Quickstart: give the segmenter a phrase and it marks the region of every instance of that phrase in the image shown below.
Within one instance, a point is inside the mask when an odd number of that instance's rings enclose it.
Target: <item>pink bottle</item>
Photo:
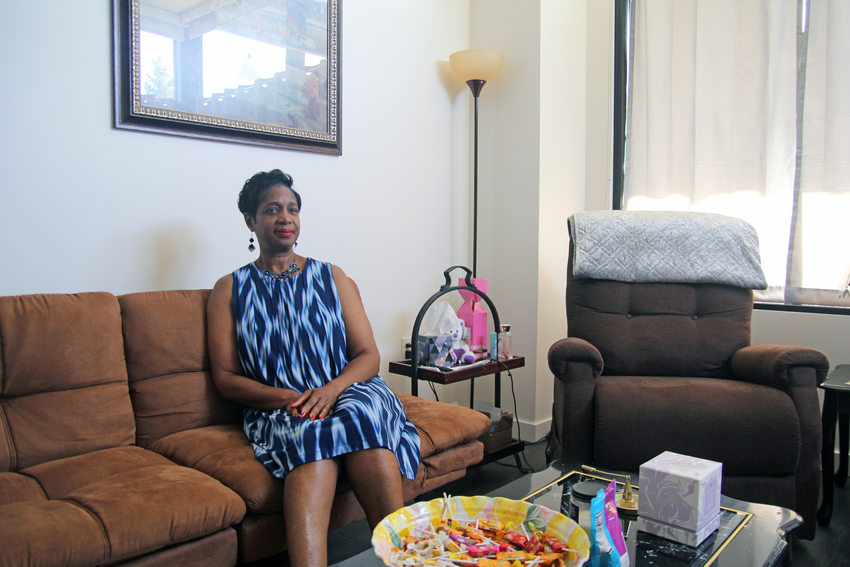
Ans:
[[[482,297],[472,291],[458,290],[465,303],[457,311],[458,317],[463,320],[469,331],[468,343],[471,350],[477,354],[486,352],[488,348],[487,312],[481,304]],[[474,287],[486,294],[487,290],[487,280],[483,278],[470,278]],[[458,285],[466,286],[465,277],[458,280]]]

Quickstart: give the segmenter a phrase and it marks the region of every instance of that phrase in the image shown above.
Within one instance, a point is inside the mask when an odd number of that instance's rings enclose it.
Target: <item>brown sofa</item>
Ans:
[[[133,293],[118,297],[105,293],[0,297],[0,565],[231,565],[254,561],[281,552],[286,545],[282,513],[282,485],[257,462],[241,430],[241,409],[220,398],[211,380],[205,336],[205,310],[209,290]],[[406,501],[465,474],[467,467],[482,460],[484,446],[476,439],[489,427],[487,417],[467,408],[398,394],[410,419],[420,431],[422,459],[416,479],[403,482]],[[363,511],[342,478],[334,502],[331,530],[363,517]]]

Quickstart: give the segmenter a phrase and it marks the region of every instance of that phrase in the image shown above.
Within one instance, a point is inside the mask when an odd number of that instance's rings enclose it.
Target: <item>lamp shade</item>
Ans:
[[[459,51],[450,55],[449,60],[453,73],[462,81],[478,80],[487,81],[499,73],[504,59],[503,55],[495,51],[479,49],[472,49],[470,50]]]

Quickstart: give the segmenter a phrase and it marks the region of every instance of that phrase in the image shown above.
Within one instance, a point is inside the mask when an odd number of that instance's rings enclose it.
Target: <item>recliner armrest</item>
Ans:
[[[817,497],[820,483],[820,459],[822,440],[820,410],[816,386],[824,381],[829,369],[829,361],[820,351],[805,347],[769,344],[745,347],[736,352],[732,358],[731,365],[734,375],[741,379],[783,390],[790,396],[796,408],[800,426],[800,439],[809,441],[801,444],[796,476],[797,511],[805,517],[807,524],[815,521]],[[813,532],[812,527],[805,530]]]
[[[559,340],[550,347],[548,354],[549,365],[556,378],[554,382],[552,421],[551,433],[548,446],[548,452],[552,459],[570,458],[586,462],[593,462],[593,400],[597,379],[603,370],[603,360],[600,351],[590,343],[582,339],[572,337]]]
[[[601,374],[604,365],[602,356],[599,350],[586,340],[574,337],[568,337],[555,342],[548,351],[548,359],[549,367],[557,378],[564,381],[570,380],[571,368],[575,368],[575,364],[586,364],[590,367],[583,370],[582,375],[587,376],[586,372],[590,371],[594,380]]]
[[[829,363],[826,357],[821,352],[807,347],[768,344],[748,346],[738,350],[731,359],[731,369],[736,378],[747,381],[786,390],[793,386],[799,385],[794,383],[800,376],[796,369],[808,368],[814,371],[816,384],[820,384],[825,379],[829,369]]]

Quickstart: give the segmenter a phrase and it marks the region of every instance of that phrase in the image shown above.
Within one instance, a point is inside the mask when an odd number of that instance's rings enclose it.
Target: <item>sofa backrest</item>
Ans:
[[[134,444],[135,427],[128,387],[122,340],[120,311],[116,297],[107,293],[80,293],[13,296],[0,297],[0,471],[15,471],[44,462],[107,448]]]
[[[665,283],[633,283],[572,277],[572,248],[569,263],[566,298],[568,335],[586,340],[598,348],[604,360],[603,374],[611,375],[676,376],[691,377],[731,377],[731,358],[735,351],[751,343],[752,290],[724,285]]]
[[[170,434],[193,428],[226,423],[241,423],[241,409],[220,397],[211,376],[206,334],[206,306],[210,290],[172,290],[168,291],[135,293],[119,296],[123,323],[124,345],[132,402],[136,420],[136,444],[147,448],[155,441]]]

